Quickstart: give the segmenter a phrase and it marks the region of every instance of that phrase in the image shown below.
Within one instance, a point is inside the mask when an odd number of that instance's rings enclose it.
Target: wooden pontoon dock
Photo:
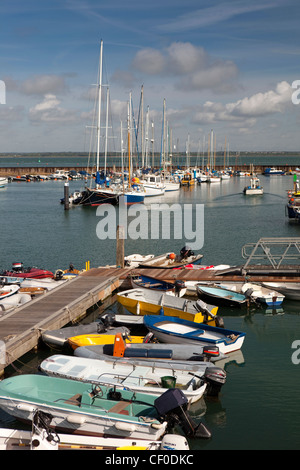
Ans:
[[[142,272],[150,276],[165,280],[174,281],[178,280],[187,281],[204,281],[219,282],[223,280],[241,282],[248,280],[259,282],[300,282],[300,266],[281,266],[280,271],[275,269],[267,271],[261,266],[249,266],[247,271],[237,268],[222,271],[201,269],[136,269],[113,267],[107,267],[93,268],[66,282],[9,313],[4,312],[0,319],[0,374],[4,373],[5,368],[39,345],[42,332],[46,330],[58,329],[70,323],[75,323],[86,316],[91,307],[103,305],[104,301],[107,309],[115,299],[114,293],[119,289],[130,289],[130,277],[133,273]]]

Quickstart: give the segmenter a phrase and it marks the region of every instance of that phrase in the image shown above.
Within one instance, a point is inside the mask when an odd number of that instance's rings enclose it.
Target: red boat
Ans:
[[[0,274],[4,276],[14,277],[18,277],[26,279],[30,279],[31,278],[35,279],[50,278],[54,278],[54,274],[50,271],[45,270],[33,267],[24,268],[23,263],[17,262],[19,263],[13,263],[12,266],[12,270],[10,271],[5,271]]]

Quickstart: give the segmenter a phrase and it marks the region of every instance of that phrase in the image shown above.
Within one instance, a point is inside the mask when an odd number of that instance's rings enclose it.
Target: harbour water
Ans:
[[[225,365],[227,381],[218,400],[203,400],[191,407],[191,414],[202,419],[213,434],[210,440],[190,440],[190,449],[237,449],[253,449],[286,450],[299,448],[300,430],[300,402],[298,396],[300,385],[300,364],[292,363],[293,342],[300,339],[300,303],[285,300],[281,309],[270,310],[254,307],[236,310],[219,307],[219,313],[224,318],[225,328],[246,332],[246,337],[242,352]],[[52,270],[67,268],[71,262],[78,269],[85,268],[85,262],[89,260],[92,267],[115,264],[116,239],[98,239],[97,226],[101,218],[96,208],[71,207],[67,212],[60,203],[64,190],[64,181],[47,181],[26,183],[9,183],[6,189],[0,191],[0,233],[2,244],[0,259],[0,270],[9,268],[13,262],[20,261],[26,266],[37,266]],[[233,177],[220,183],[197,185],[193,188],[183,188],[178,192],[151,201],[152,203],[204,205],[204,242],[200,252],[204,255],[202,265],[228,264],[239,265],[244,264],[241,254],[242,247],[263,237],[300,237],[300,224],[289,222],[285,214],[286,191],[292,188],[293,176],[278,176],[266,177],[259,175],[264,191],[264,196],[244,196],[242,192],[250,178]],[[125,253],[159,254],[168,251],[180,252],[186,241],[175,238],[172,229],[170,238],[127,239],[125,243]],[[15,366],[24,373],[32,373],[40,361],[52,352],[46,349],[27,357]],[[19,425],[11,418],[1,411],[0,426],[11,427]],[[83,181],[70,181],[70,192],[81,187]],[[118,305],[113,305],[110,311],[119,309]]]

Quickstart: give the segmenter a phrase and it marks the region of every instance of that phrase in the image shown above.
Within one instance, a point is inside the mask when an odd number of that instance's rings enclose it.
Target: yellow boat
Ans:
[[[116,335],[114,334],[83,334],[85,335],[80,335],[68,338],[68,342],[74,350],[78,347],[84,346],[99,345],[110,344],[114,344]],[[124,340],[127,343],[143,343],[145,336],[130,336]]]
[[[118,302],[126,308],[131,313],[137,315],[162,315],[171,316],[199,323],[205,323],[214,326],[222,326],[222,320],[220,317],[216,318],[218,308],[217,306],[209,305],[200,300],[196,301],[189,300],[159,291],[155,291],[152,289],[138,288],[120,292],[117,296]]]

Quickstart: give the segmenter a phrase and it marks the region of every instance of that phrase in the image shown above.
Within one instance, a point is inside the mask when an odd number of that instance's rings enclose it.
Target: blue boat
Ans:
[[[184,289],[185,285],[184,281],[175,281],[174,283],[165,281],[154,277],[148,276],[141,274],[131,275],[131,282],[132,288],[147,288],[161,291],[165,292],[169,294],[173,294],[184,295],[186,289]]]
[[[241,349],[245,338],[245,333],[240,332],[223,328],[216,327],[201,323],[196,323],[192,321],[185,320],[175,317],[160,315],[148,315],[144,317],[144,323],[148,330],[153,333],[159,342],[174,344],[196,344],[204,346],[217,346],[222,354],[227,354],[240,349]]]
[[[263,173],[265,176],[276,175],[284,175],[286,171],[272,167],[268,167],[267,169],[266,167]]]
[[[248,297],[242,293],[220,287],[221,286],[212,286],[197,284],[196,289],[197,287],[197,293],[200,298],[206,302],[215,304],[215,305],[232,307],[235,306],[240,306],[248,302]]]

